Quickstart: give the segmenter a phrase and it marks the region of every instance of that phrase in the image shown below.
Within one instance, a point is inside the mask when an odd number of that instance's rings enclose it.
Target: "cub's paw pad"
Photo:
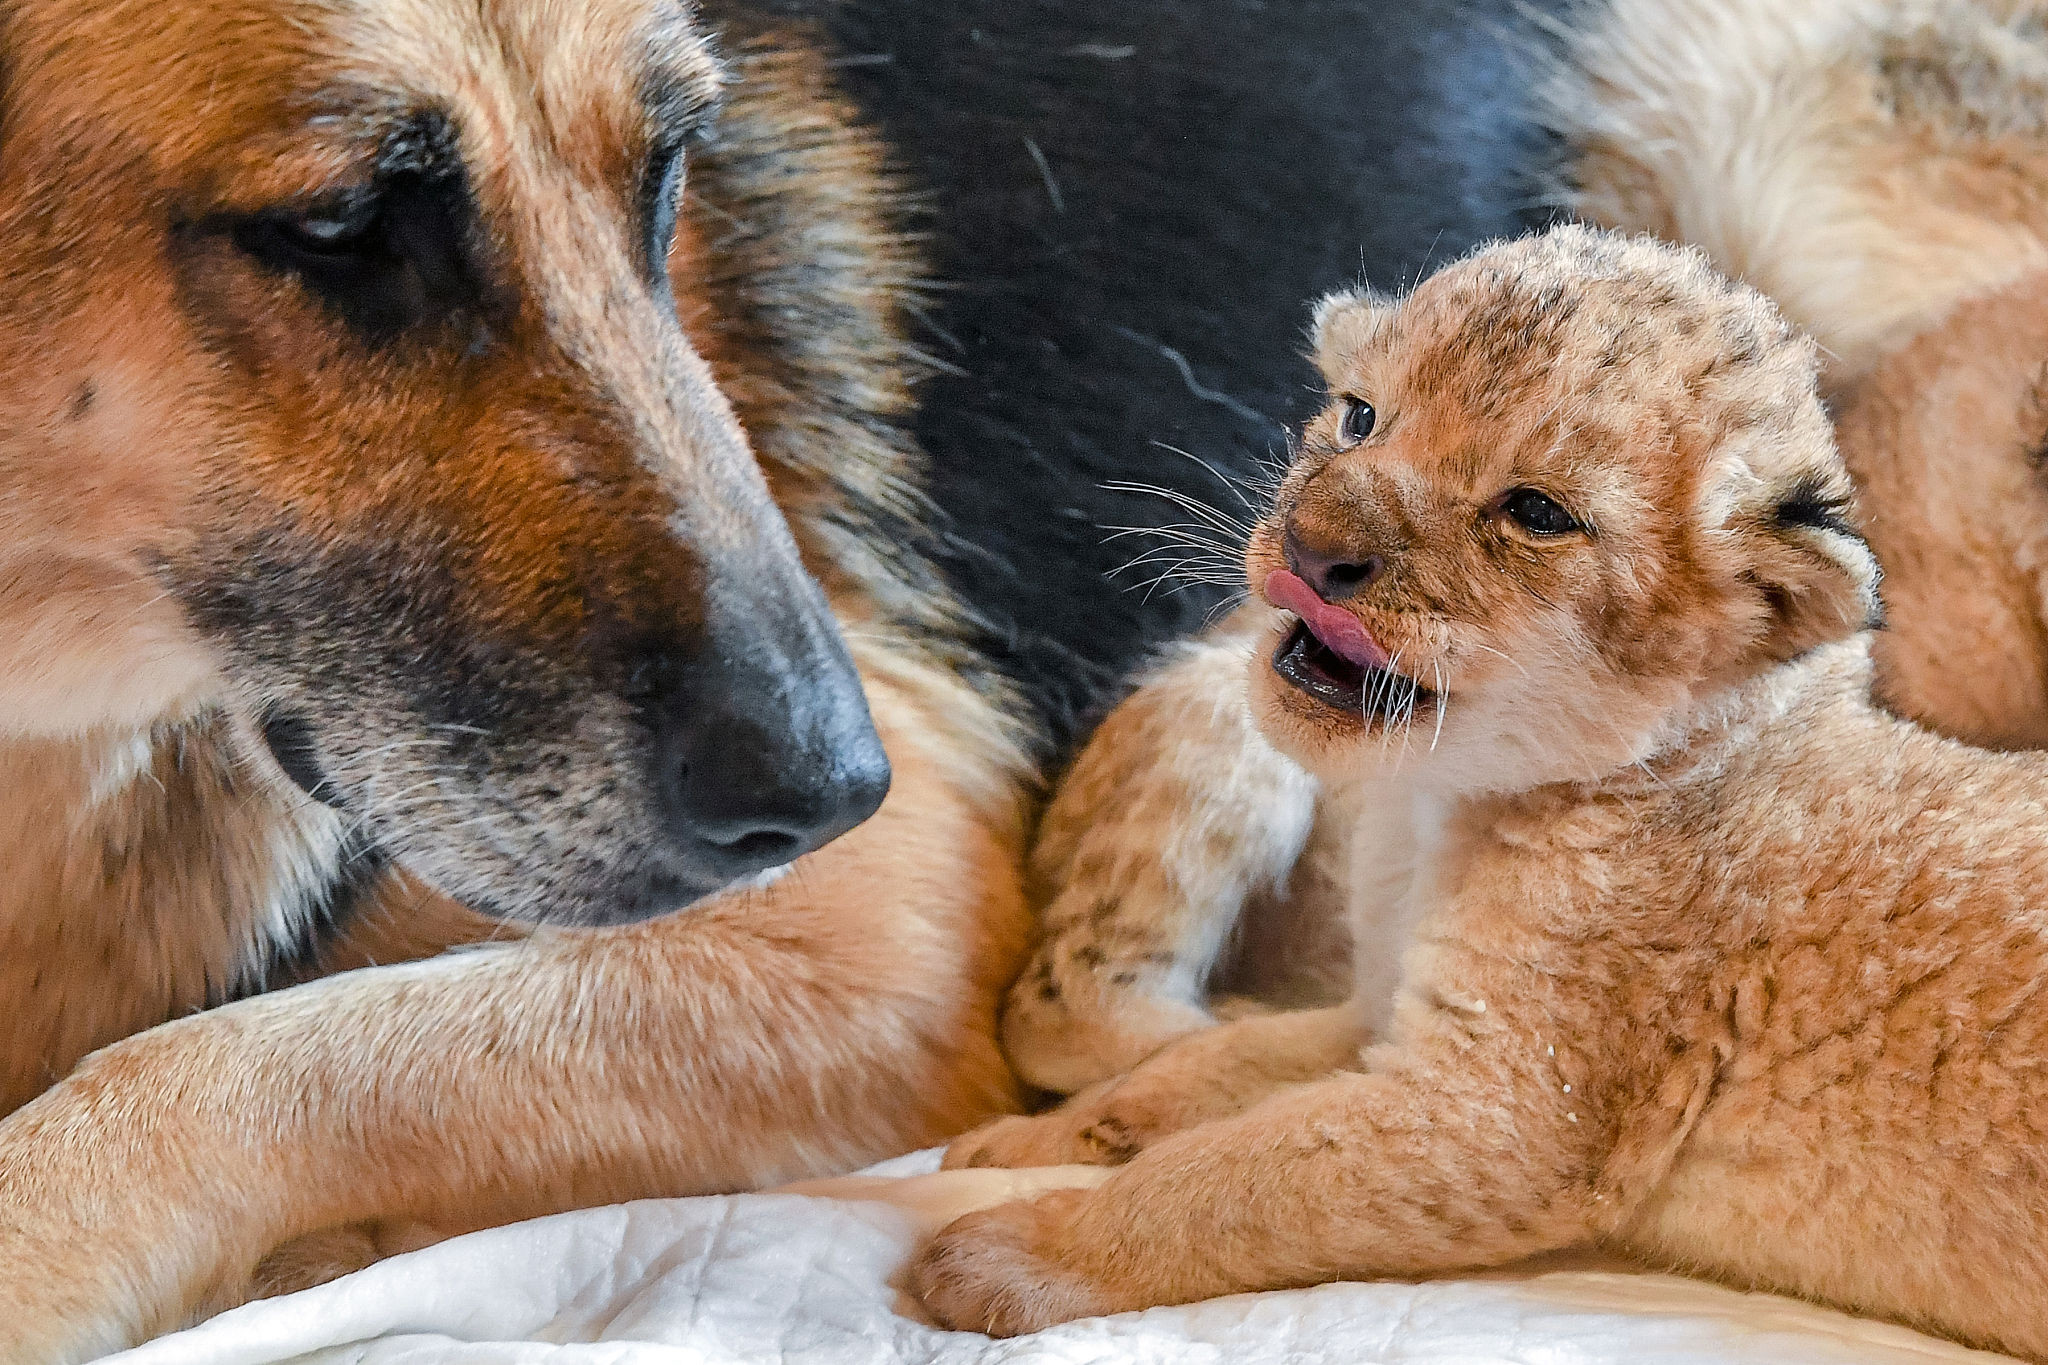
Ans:
[[[1042,1249],[1085,1192],[1068,1190],[963,1216],[943,1229],[915,1258],[908,1277],[909,1288],[940,1326],[1002,1337],[1021,1335],[1067,1321],[1116,1310],[1084,1275],[1049,1258]]]

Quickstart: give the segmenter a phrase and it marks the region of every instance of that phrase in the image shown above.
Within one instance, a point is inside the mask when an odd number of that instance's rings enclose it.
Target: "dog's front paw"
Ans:
[[[1004,1337],[1021,1335],[1063,1322],[1120,1310],[1104,1289],[1081,1270],[1057,1260],[1053,1238],[1088,1192],[1062,1191],[969,1214],[948,1225],[919,1253],[910,1270],[909,1287],[940,1326]]]

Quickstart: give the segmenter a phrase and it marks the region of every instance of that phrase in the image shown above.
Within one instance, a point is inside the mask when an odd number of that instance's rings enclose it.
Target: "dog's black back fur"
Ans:
[[[840,81],[887,135],[914,187],[926,196],[940,285],[924,341],[952,370],[925,386],[918,425],[941,515],[939,558],[989,630],[984,648],[1022,684],[1058,750],[1152,644],[1197,626],[1226,590],[1144,588],[1157,568],[1111,576],[1148,546],[1141,537],[1106,542],[1107,528],[1195,521],[1166,501],[1107,491],[1103,484],[1127,478],[1181,489],[1224,510],[1242,511],[1225,485],[1167,447],[1188,451],[1239,479],[1252,479],[1318,397],[1302,352],[1309,300],[1347,283],[1397,287],[1480,240],[1533,226],[1542,143],[1523,112],[1535,23],[1517,0],[779,0],[776,11],[816,21],[830,36]]]

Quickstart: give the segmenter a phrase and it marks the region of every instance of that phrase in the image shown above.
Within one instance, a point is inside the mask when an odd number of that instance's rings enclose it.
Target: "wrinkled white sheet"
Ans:
[[[914,1218],[884,1205],[771,1194],[642,1202],[563,1215],[462,1237],[390,1260],[309,1292],[250,1305],[113,1359],[123,1365],[428,1365],[548,1361],[549,1365],[1121,1365],[1179,1362],[1224,1365],[1314,1365],[1318,1362],[1468,1365],[1996,1365],[2008,1358],[1967,1351],[1907,1331],[1768,1296],[1743,1294],[1678,1278],[1593,1269],[1526,1271],[1497,1277],[1416,1284],[1347,1284],[1234,1298],[1077,1323],[1011,1342],[935,1330],[895,1314],[889,1281],[918,1242]],[[907,1174],[936,1165],[928,1153],[877,1168]]]

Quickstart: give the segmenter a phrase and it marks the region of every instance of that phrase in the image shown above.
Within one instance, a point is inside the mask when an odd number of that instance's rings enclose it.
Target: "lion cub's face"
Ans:
[[[1479,251],[1395,303],[1355,294],[1326,300],[1316,318],[1317,359],[1332,392],[1246,554],[1252,587],[1288,614],[1254,676],[1254,703],[1269,734],[1310,766],[1331,774],[1378,763],[1425,762],[1429,780],[1462,789],[1503,789],[1601,774],[1651,753],[1703,696],[1864,625],[1874,616],[1876,567],[1850,520],[1850,486],[1814,388],[1814,355],[1759,294],[1715,276],[1697,254],[1575,227]]]

